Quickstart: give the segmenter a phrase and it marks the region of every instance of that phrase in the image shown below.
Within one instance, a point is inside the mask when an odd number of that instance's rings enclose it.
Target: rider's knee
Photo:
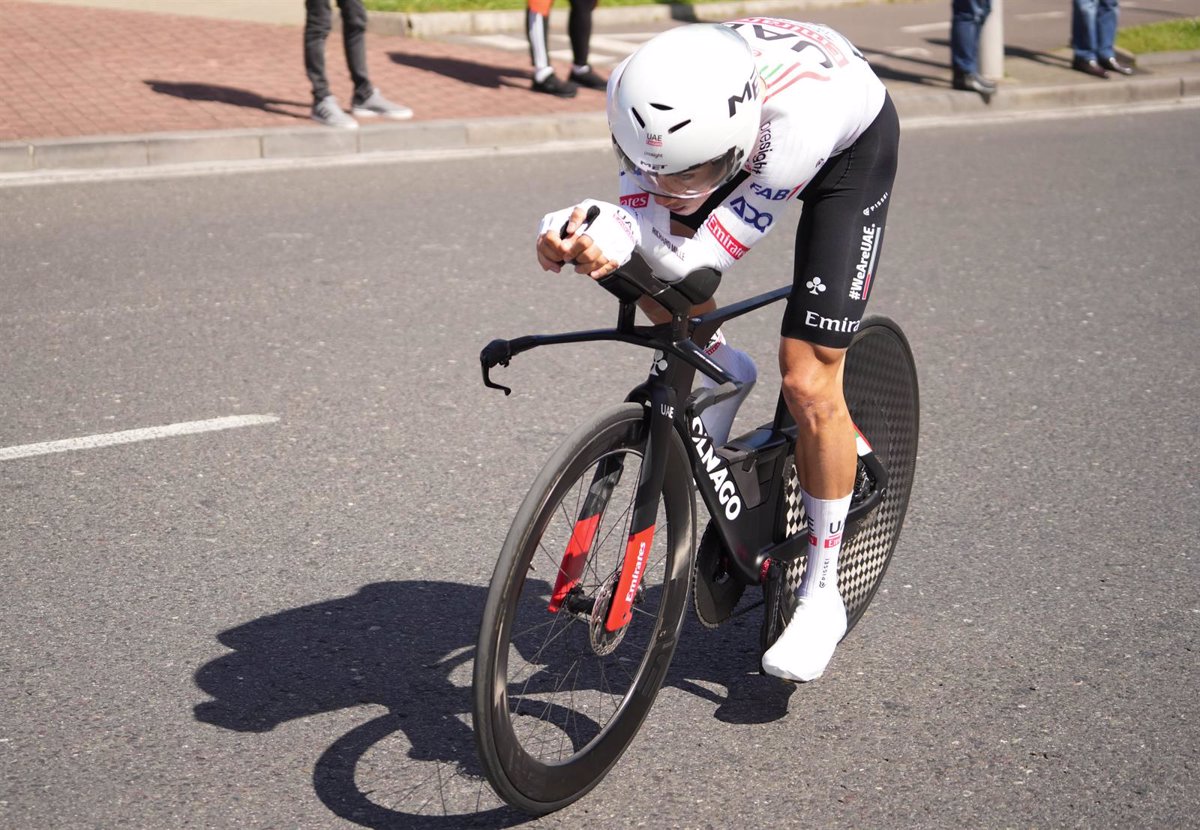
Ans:
[[[834,421],[840,414],[844,407],[840,395],[833,394],[826,384],[811,384],[808,378],[792,376],[785,375],[782,389],[787,408],[798,425],[816,431],[824,424]]]
[[[841,354],[834,350],[822,350],[818,347],[785,348],[781,364],[782,393],[789,411],[800,427],[819,430],[822,425],[837,420],[845,410],[840,381]]]

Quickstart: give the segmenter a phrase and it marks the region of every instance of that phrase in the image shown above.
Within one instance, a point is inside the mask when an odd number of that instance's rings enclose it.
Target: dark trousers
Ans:
[[[991,8],[991,0],[952,0],[952,14],[950,43],[953,69],[967,73],[978,73],[978,47],[981,28],[989,15]]]
[[[337,0],[341,15],[345,57],[354,86],[352,105],[362,103],[372,94],[373,87],[368,77],[365,48],[367,14],[362,0]],[[305,67],[312,86],[315,104],[330,94],[325,68],[325,44],[331,29],[332,16],[330,0],[306,0],[306,22],[304,32],[304,47]]]

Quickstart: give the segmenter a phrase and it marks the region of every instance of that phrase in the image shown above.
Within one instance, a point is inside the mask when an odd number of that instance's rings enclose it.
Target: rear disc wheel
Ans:
[[[877,506],[847,531],[838,560],[838,586],[847,610],[847,634],[854,628],[876,593],[890,563],[903,524],[914,478],[919,432],[919,394],[916,368],[909,343],[898,325],[886,317],[866,317],[847,351],[843,391],[852,418],[887,473],[887,485]],[[776,592],[776,601],[768,613],[776,614],[779,632],[789,622],[795,607],[794,592],[802,581],[806,561],[802,558],[789,566],[785,577],[786,589]],[[799,485],[793,464],[788,465],[786,484],[789,505],[799,505]],[[802,508],[789,511],[787,534],[802,532],[803,520]]]

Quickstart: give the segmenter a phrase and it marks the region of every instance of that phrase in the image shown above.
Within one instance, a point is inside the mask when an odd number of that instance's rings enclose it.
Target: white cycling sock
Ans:
[[[843,532],[852,495],[833,500],[817,499],[801,488],[801,495],[809,531],[809,556],[802,582],[797,591],[797,597],[807,597],[822,591],[837,593],[837,570]]]
[[[757,378],[757,369],[753,360],[748,354],[729,345],[719,328],[705,349],[706,355],[745,386],[737,395],[709,407],[701,413],[701,420],[714,446],[719,447],[727,442],[737,411],[751,390]],[[698,373],[698,383],[703,388],[712,388],[718,384],[705,375]]]

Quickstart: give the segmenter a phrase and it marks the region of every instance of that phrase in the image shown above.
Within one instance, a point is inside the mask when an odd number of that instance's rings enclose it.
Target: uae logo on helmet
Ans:
[[[646,140],[646,145],[653,147],[661,147],[663,142],[660,134],[647,133]]]

